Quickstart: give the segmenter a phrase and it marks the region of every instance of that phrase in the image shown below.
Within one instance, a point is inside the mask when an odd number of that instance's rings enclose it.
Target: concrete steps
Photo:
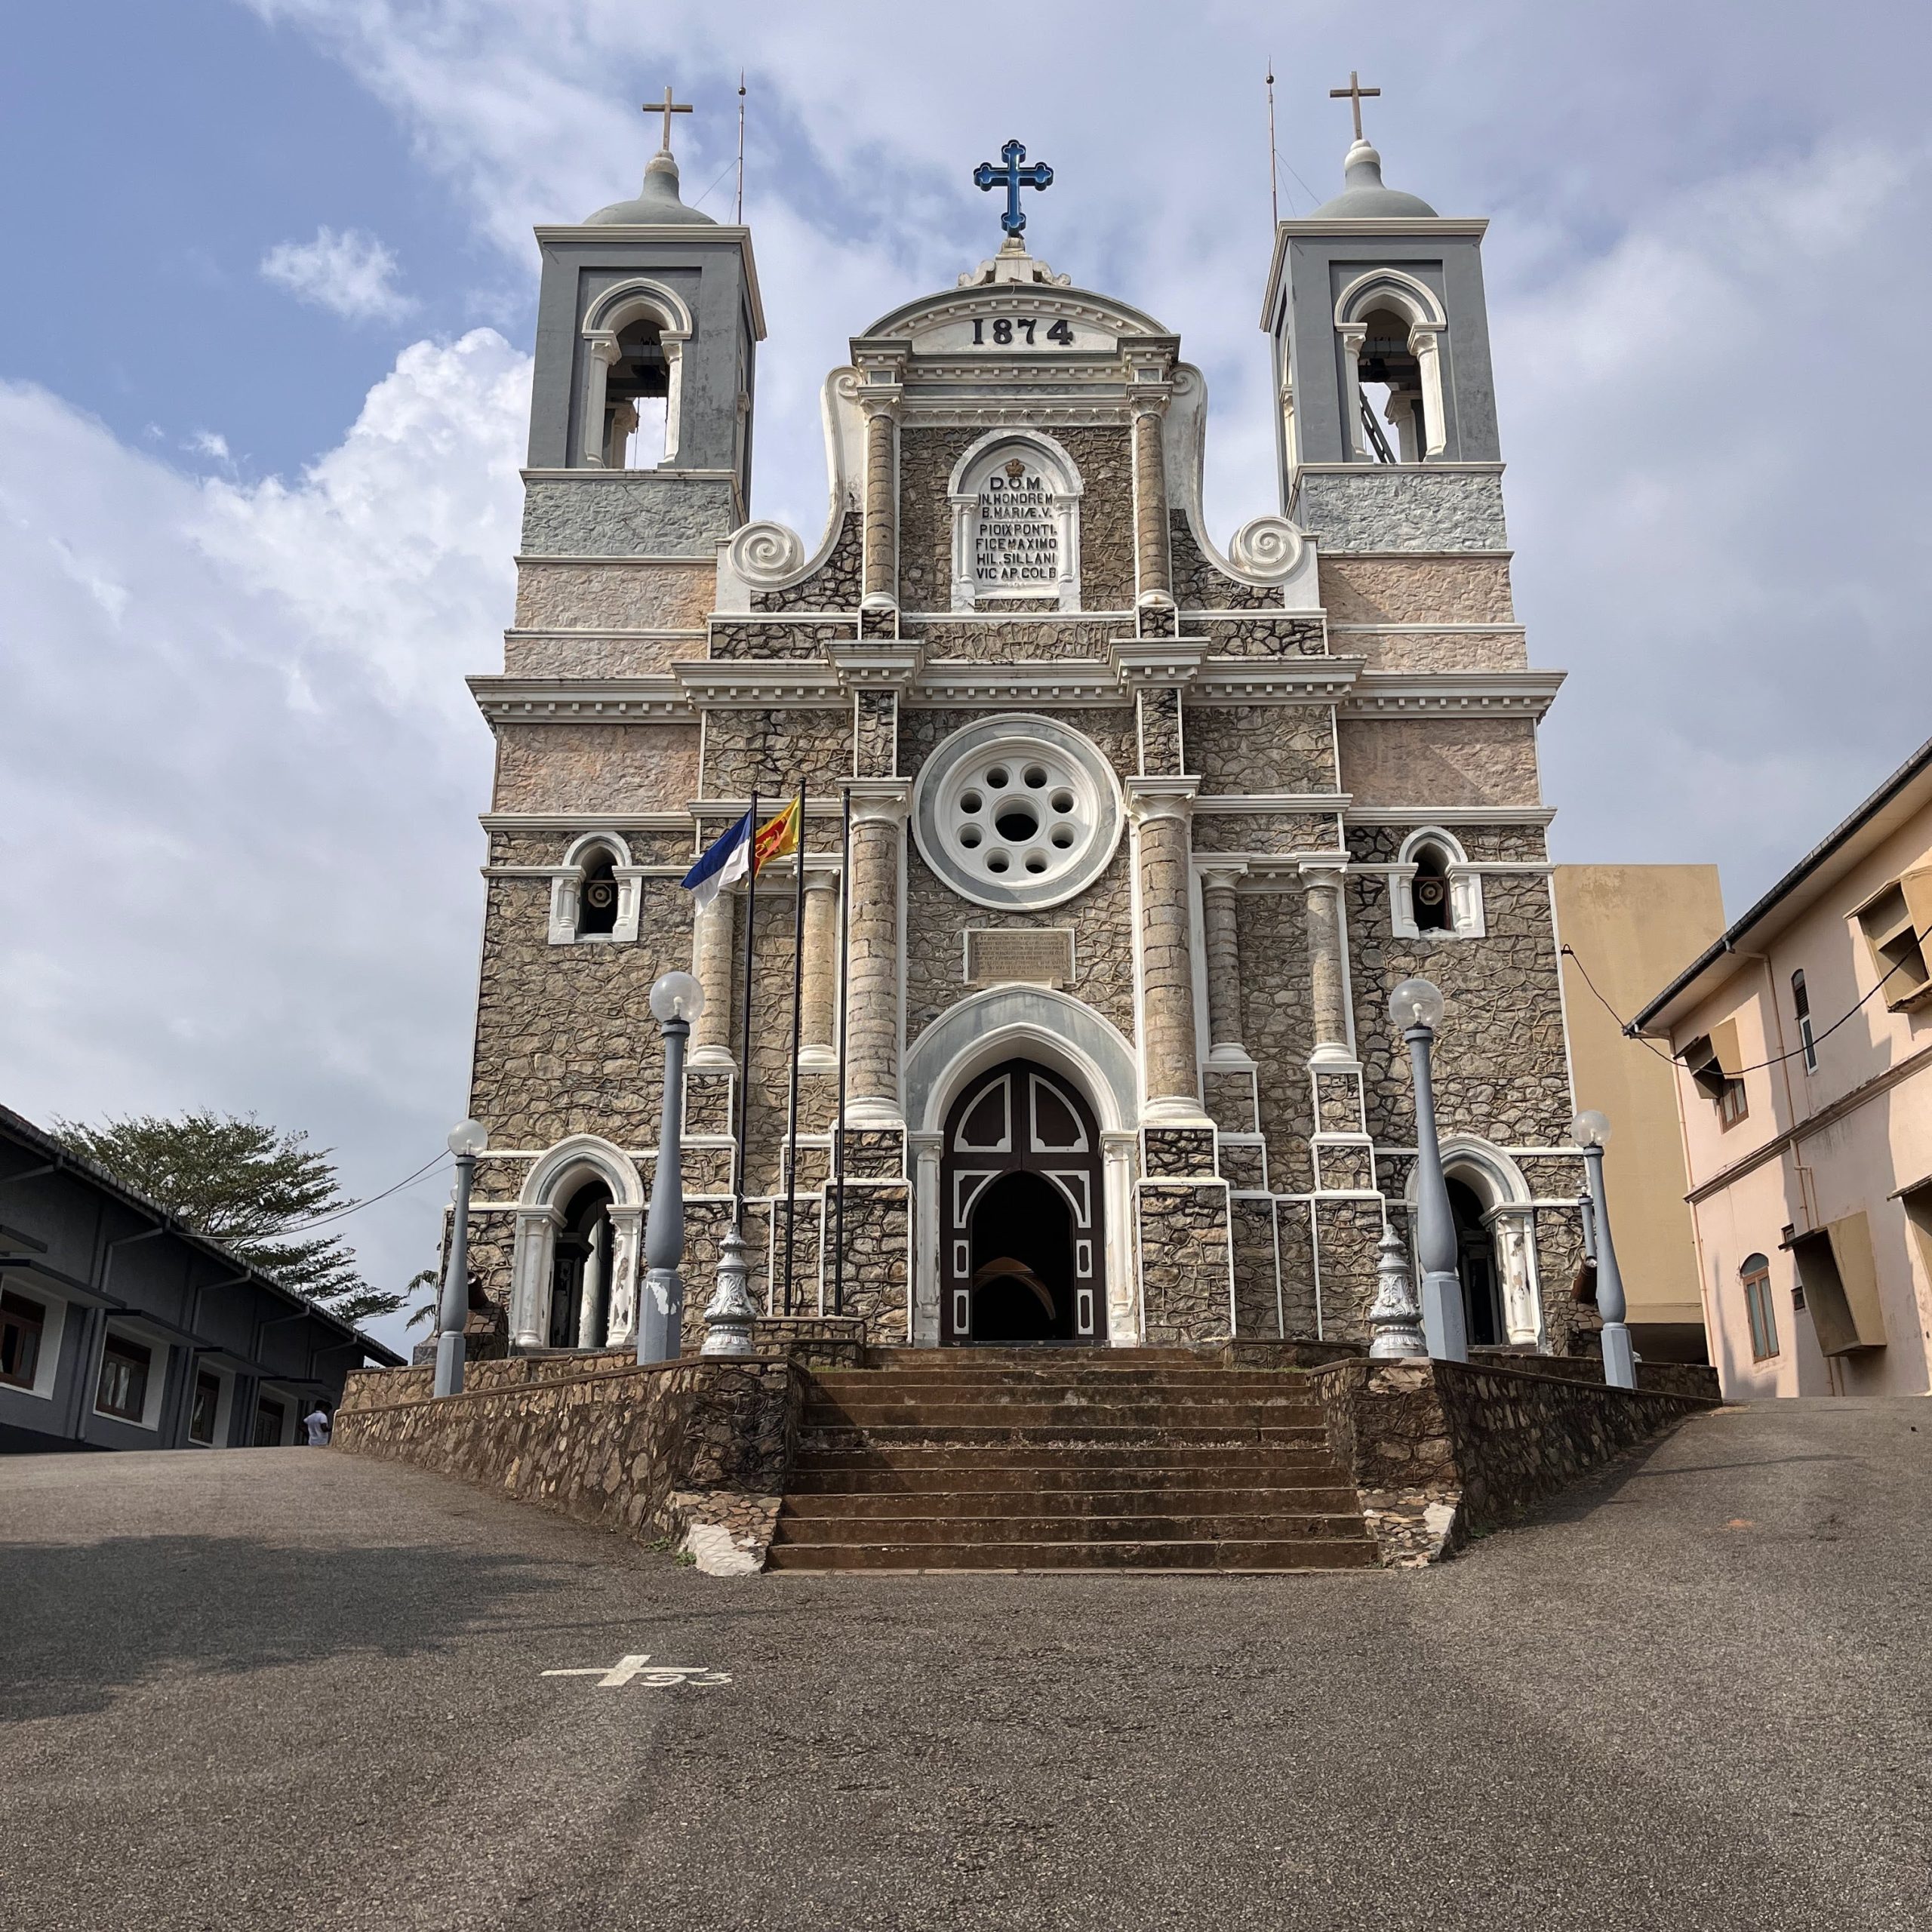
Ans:
[[[819,1371],[808,1395],[793,1473],[768,1561],[778,1570],[1111,1570],[1284,1571],[1371,1567],[1377,1559],[1353,1489],[1330,1450],[1319,1407],[1292,1372],[1219,1369],[1187,1350],[964,1349],[881,1352],[875,1368]]]

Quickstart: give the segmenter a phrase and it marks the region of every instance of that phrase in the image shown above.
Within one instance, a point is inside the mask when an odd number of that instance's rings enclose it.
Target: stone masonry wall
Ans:
[[[715,600],[715,558],[708,557],[683,565],[657,561],[619,564],[522,559],[518,563],[515,623],[520,629],[702,629]]]
[[[1174,1346],[1223,1340],[1229,1335],[1231,1256],[1228,1194],[1223,1185],[1147,1181],[1137,1189],[1141,1272],[1146,1314],[1145,1342],[1149,1346]]]
[[[492,1384],[479,1374],[475,1389],[439,1401],[426,1398],[423,1371],[362,1371],[352,1378],[334,1428],[334,1446],[341,1451],[413,1463],[639,1540],[673,1539],[712,1574],[740,1574],[761,1568],[794,1453],[803,1398],[804,1372],[783,1358],[672,1362],[642,1367],[603,1356],[575,1375]]]
[[[1187,769],[1202,779],[1202,791],[1247,795],[1334,792],[1337,788],[1331,706],[1325,705],[1226,705],[1189,702],[1184,707],[1183,746]]]
[[[1527,718],[1343,718],[1339,724],[1341,788],[1351,792],[1355,805],[1534,806],[1541,803],[1534,722]]]
[[[1349,1471],[1386,1562],[1407,1567],[1454,1554],[1470,1534],[1483,1534],[1515,1519],[1592,1469],[1710,1404],[1697,1398],[1659,1392],[1627,1391],[1473,1363],[1352,1361],[1335,1363],[1310,1377],[1322,1400],[1332,1447]]]
[[[680,811],[697,793],[699,732],[695,726],[675,724],[504,724],[498,726],[494,809],[504,812],[635,811]]]

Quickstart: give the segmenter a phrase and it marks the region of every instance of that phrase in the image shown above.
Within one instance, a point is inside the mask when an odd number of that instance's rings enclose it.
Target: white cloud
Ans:
[[[395,321],[411,312],[417,305],[395,285],[398,265],[393,253],[377,238],[354,228],[340,232],[323,225],[310,243],[282,242],[270,250],[259,265],[262,275],[304,300],[352,321]]]
[[[250,486],[183,478],[38,388],[0,385],[0,572],[9,585],[9,622],[0,629],[0,685],[8,691],[8,755],[0,764],[9,918],[0,935],[0,1052],[11,1103],[39,1118],[205,1104],[257,1111],[341,1149],[351,1191],[372,1194],[427,1159],[463,1108],[481,900],[475,814],[488,798],[491,743],[461,678],[490,661],[508,609],[529,362],[491,331],[405,349],[342,442],[297,478]],[[441,1183],[434,1180],[345,1223],[377,1279],[398,1286],[432,1256]]]

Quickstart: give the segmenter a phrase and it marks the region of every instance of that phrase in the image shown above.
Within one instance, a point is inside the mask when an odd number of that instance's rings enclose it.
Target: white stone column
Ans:
[[[869,603],[875,600],[897,604],[897,445],[896,398],[862,398],[866,425],[863,538],[863,597]]]
[[[638,1265],[645,1211],[643,1207],[614,1207],[608,1211],[611,1232],[609,1275],[609,1312],[605,1345],[620,1346],[635,1341],[637,1312]]]
[[[1246,1069],[1253,1064],[1242,1041],[1241,978],[1235,887],[1244,867],[1204,869],[1201,878],[1204,928],[1204,943],[1209,1023],[1210,1065]]]
[[[577,1342],[579,1349],[589,1349],[601,1346],[605,1331],[598,1306],[603,1291],[603,1257],[604,1225],[601,1220],[590,1230],[589,1250],[585,1261],[580,1300],[580,1311]]]
[[[1137,1136],[1131,1131],[1103,1131],[1101,1135],[1108,1339],[1111,1346],[1137,1346],[1143,1339],[1143,1322],[1135,1250],[1136,1207],[1134,1186]]]
[[[550,1292],[552,1279],[555,1234],[563,1218],[560,1210],[552,1206],[519,1207],[516,1209],[512,1263],[512,1346],[520,1349],[548,1346]]]
[[[915,1346],[937,1346],[940,1338],[940,1167],[944,1137],[940,1134],[920,1133],[909,1137],[915,1168],[915,1262],[912,1310],[912,1343]]]
[[[1190,855],[1191,806],[1198,784],[1194,779],[1135,777],[1125,782],[1134,835],[1138,903],[1140,971],[1138,1023],[1143,1069],[1143,1120],[1149,1124],[1205,1126],[1209,1124],[1201,1106],[1192,967]]]
[[[1345,941],[1342,889],[1346,875],[1340,860],[1332,863],[1305,862],[1300,869],[1304,886],[1312,1035],[1310,1064],[1352,1064],[1354,1059],[1352,1031],[1347,1008],[1343,949]]]
[[[688,1065],[691,1070],[730,1069],[734,1064],[731,1042],[735,916],[734,894],[728,890],[719,891],[708,904],[698,909],[694,921],[692,971],[704,989],[705,1007],[694,1026]]]
[[[853,781],[848,1017],[848,1128],[884,1128],[903,1126],[900,1079],[903,955],[902,881],[906,826],[909,809],[910,782],[896,778],[874,778]]]

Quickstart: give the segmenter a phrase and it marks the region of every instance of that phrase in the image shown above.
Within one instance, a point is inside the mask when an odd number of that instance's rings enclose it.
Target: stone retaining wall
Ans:
[[[346,1452],[408,1462],[644,1541],[669,1538],[710,1574],[746,1574],[761,1568],[794,1454],[805,1372],[784,1355],[638,1365],[619,1351],[588,1356],[525,1357],[471,1365],[463,1394],[432,1400],[429,1369],[366,1371],[352,1375],[337,1415],[334,1443]]]
[[[1349,1472],[1386,1563],[1408,1567],[1452,1555],[1471,1534],[1481,1534],[1515,1520],[1591,1469],[1712,1403],[1704,1398],[1654,1390],[1627,1391],[1553,1374],[1428,1360],[1383,1362],[1362,1360],[1337,1362],[1309,1376],[1323,1402],[1331,1444]]]

